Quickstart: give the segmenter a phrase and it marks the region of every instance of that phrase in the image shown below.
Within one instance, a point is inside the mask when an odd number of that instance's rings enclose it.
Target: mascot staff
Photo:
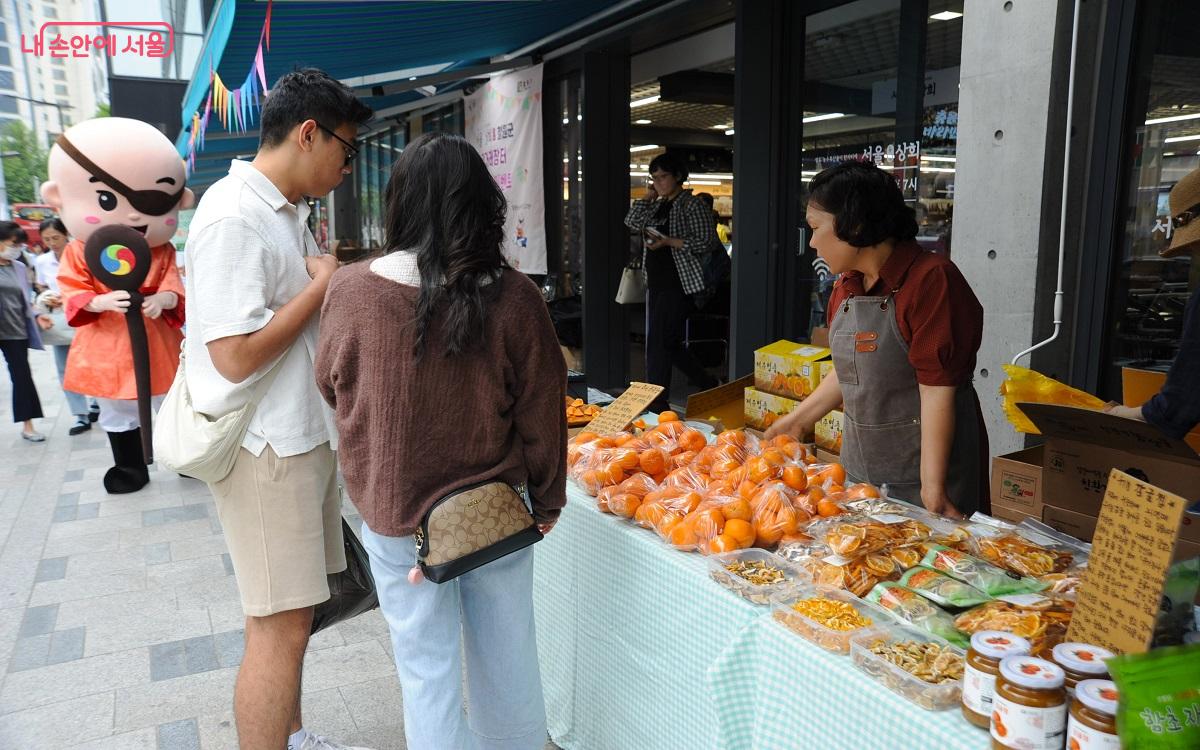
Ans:
[[[42,198],[57,211],[74,239],[63,252],[58,278],[69,324],[79,329],[68,360],[63,388],[97,397],[101,405],[100,427],[108,433],[115,464],[104,476],[104,489],[113,494],[135,492],[150,482],[141,436],[133,346],[126,320],[132,296],[128,290],[113,290],[91,272],[85,257],[85,244],[100,228],[124,226],[143,235],[150,248],[149,267],[133,299],[140,297],[148,349],[150,391],[155,409],[171,385],[178,365],[184,315],[184,291],[175,262],[175,248],[168,241],[175,234],[178,211],[194,205],[194,194],[184,186],[185,168],[172,143],[152,125],[132,119],[110,117],[85,121],[63,132],[50,152],[47,182],[42,185]],[[109,259],[113,274],[131,273],[122,263],[136,260],[122,247]]]

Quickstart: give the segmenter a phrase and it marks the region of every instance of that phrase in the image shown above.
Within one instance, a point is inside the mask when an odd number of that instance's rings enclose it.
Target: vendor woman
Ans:
[[[888,485],[890,497],[921,502],[928,511],[952,517],[967,516],[987,505],[987,437],[972,379],[982,335],[983,309],[958,268],[946,257],[922,250],[915,241],[918,225],[893,176],[869,163],[847,162],[825,170],[812,179],[806,217],[811,230],[811,244],[839,278],[830,296],[828,318],[834,369],[807,400],[771,427],[768,436],[785,433],[800,437],[831,410],[843,406],[844,416],[842,461],[849,481]]]

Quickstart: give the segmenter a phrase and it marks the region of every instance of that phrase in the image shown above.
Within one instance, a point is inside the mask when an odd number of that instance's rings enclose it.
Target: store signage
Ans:
[[[959,97],[959,75],[960,69],[958,66],[928,72],[925,79],[925,93],[923,106],[928,107],[958,102]],[[872,86],[872,115],[878,115],[896,112],[896,100],[897,78],[874,82]]]
[[[633,381],[625,392],[610,404],[594,419],[587,426],[587,430],[603,435],[622,431],[641,414],[664,390],[663,386]]]
[[[53,58],[88,57],[94,52],[111,57],[130,55],[151,58],[167,58],[174,51],[174,32],[171,24],[161,21],[100,22],[96,21],[47,21],[40,26],[37,33],[28,39],[23,32],[20,36],[22,53],[37,57],[48,56]]]
[[[1186,500],[1116,469],[1111,470],[1093,538],[1087,573],[1078,593],[1076,607],[1067,636],[1068,641],[1086,643],[1107,648],[1117,653],[1140,653],[1148,650],[1153,636],[1166,578],[1186,504]]]
[[[545,274],[547,266],[543,173],[542,102],[542,68],[541,64],[494,78],[464,100],[466,137],[479,152],[508,202],[503,252],[510,265],[526,274]]]

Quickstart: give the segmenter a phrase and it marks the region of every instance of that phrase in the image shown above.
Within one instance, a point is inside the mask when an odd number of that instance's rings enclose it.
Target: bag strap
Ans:
[[[248,403],[249,406],[256,408],[269,390],[282,368],[283,363],[299,339],[297,339],[279,358],[267,373],[253,386]],[[186,361],[186,338],[180,344],[179,366],[177,374],[183,375]]]

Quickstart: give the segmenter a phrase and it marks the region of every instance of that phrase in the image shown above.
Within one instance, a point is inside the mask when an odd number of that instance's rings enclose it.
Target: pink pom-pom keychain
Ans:
[[[415,564],[410,570],[407,577],[408,581],[411,585],[420,585],[425,579],[424,573],[420,567]]]

